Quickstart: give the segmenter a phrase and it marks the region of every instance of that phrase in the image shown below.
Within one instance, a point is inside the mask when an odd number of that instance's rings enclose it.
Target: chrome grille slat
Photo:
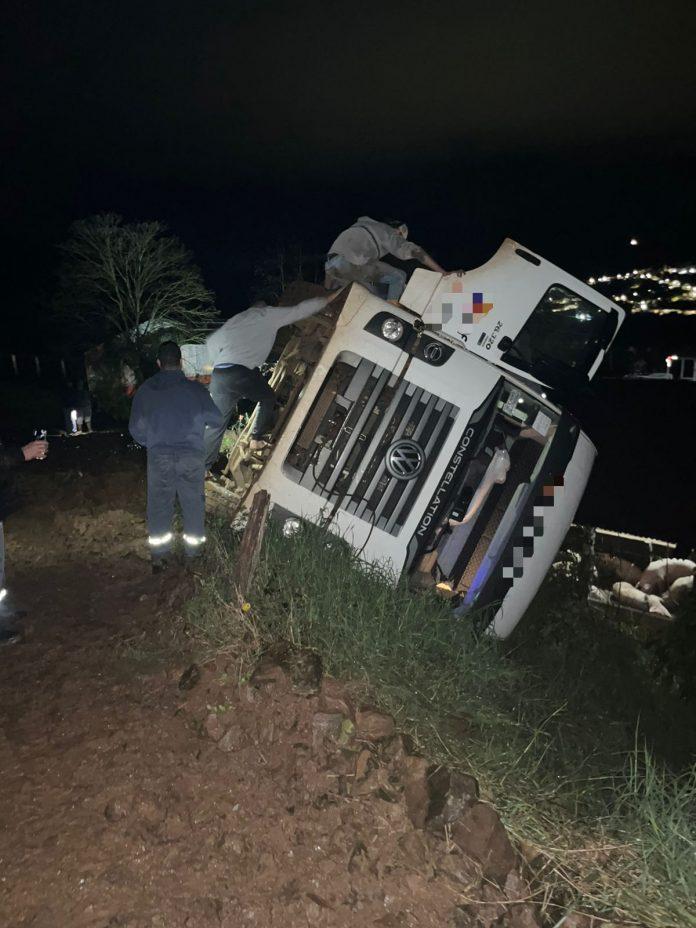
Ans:
[[[381,422],[367,448],[363,459],[354,476],[347,490],[345,499],[349,499],[354,492],[367,469],[380,443],[403,396],[410,385],[407,381],[402,381],[399,386],[388,408],[385,413]]]
[[[365,406],[354,425],[346,443],[334,467],[331,475],[325,485],[327,492],[331,493],[342,472],[343,467],[360,436],[363,428],[390,376],[388,371],[382,370],[378,377]],[[375,373],[380,369],[375,366]]]
[[[403,508],[410,509],[409,504],[413,495],[413,503],[417,495],[416,489],[420,490],[423,480],[414,481],[415,486],[407,483],[400,506],[396,506],[385,527],[388,532],[392,532],[397,522]],[[450,418],[452,408],[451,404],[443,403],[443,407],[424,450],[427,461],[431,458],[432,452],[445,425]],[[428,417],[424,416],[419,431],[419,436],[427,425]]]
[[[366,518],[364,514],[377,487],[384,478],[386,473],[386,463],[384,453],[387,448],[382,448],[376,471],[370,483],[363,493],[357,507],[356,514],[362,518]],[[412,400],[401,417],[400,424],[391,439],[390,444],[401,437],[412,413]],[[416,390],[414,385],[404,381],[406,388],[405,392],[401,395],[399,403],[394,408],[386,424],[385,433],[393,421],[394,417],[398,412],[398,408],[404,396],[413,397]]]
[[[408,408],[392,440],[395,441],[402,437],[417,407],[424,392],[422,388],[417,388],[414,393]],[[387,504],[392,493],[395,485],[399,483],[403,484],[403,481],[399,481],[392,477],[387,489],[383,493],[379,504],[373,515],[375,521],[379,519],[381,513]]]

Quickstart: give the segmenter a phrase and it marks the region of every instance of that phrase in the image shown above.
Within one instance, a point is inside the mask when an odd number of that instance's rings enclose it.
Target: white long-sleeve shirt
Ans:
[[[360,266],[372,261],[378,260],[388,254],[403,260],[422,260],[425,251],[419,246],[403,238],[395,228],[366,216],[361,216],[354,224],[339,235],[329,249],[329,254],[339,254],[352,264]]]
[[[232,317],[208,337],[206,343],[209,361],[213,367],[236,364],[252,369],[260,366],[267,358],[272,350],[278,329],[314,314],[322,309],[327,303],[327,298],[319,297],[306,300],[297,305],[288,307],[254,306]]]

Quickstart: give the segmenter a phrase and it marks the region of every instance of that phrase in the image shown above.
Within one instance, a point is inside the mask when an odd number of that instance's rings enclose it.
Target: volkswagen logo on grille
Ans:
[[[399,480],[411,480],[421,473],[425,464],[425,455],[423,450],[417,442],[409,439],[402,439],[391,445],[387,451],[385,459],[386,468],[389,474]]]
[[[426,359],[432,362],[438,362],[442,357],[443,352],[441,346],[436,342],[431,342],[424,347],[423,354]]]

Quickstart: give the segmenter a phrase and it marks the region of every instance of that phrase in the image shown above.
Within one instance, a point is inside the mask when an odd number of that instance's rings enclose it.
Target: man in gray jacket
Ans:
[[[209,470],[217,460],[222,438],[235,412],[238,401],[243,398],[259,404],[251,436],[251,450],[262,450],[268,443],[264,437],[271,427],[274,413],[275,394],[259,370],[270,354],[279,329],[317,313],[339,294],[335,292],[327,297],[308,299],[295,306],[284,307],[270,306],[263,302],[256,303],[246,310],[232,317],[207,338],[208,358],[213,367],[210,389],[210,395],[222,414],[222,422],[206,431],[206,465]]]
[[[358,282],[377,295],[392,300],[398,300],[403,292],[407,279],[406,272],[380,260],[388,254],[403,260],[416,260],[431,270],[445,274],[444,269],[421,247],[408,240],[408,229],[405,223],[398,220],[378,221],[363,215],[351,226],[340,234],[330,247],[325,267],[326,276],[325,285],[327,289],[333,289],[352,282]]]
[[[219,427],[222,417],[203,384],[187,380],[181,368],[181,351],[173,341],[161,344],[158,354],[159,373],[144,382],[134,396],[129,425],[130,432],[135,441],[147,448],[147,522],[154,572],[167,566],[173,543],[172,523],[176,498],[178,498],[183,520],[183,537],[185,557],[189,560],[198,554],[205,539],[205,499],[204,486],[205,474],[204,435],[206,426]]]

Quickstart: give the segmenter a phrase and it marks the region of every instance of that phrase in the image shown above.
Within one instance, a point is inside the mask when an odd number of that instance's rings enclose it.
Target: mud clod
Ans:
[[[120,821],[127,817],[128,812],[124,804],[117,800],[110,800],[107,804],[104,810],[104,815],[107,820],[112,823]]]
[[[498,815],[491,805],[481,802],[475,802],[451,828],[452,839],[462,851],[477,860],[481,866],[484,876],[500,884],[504,883],[510,871],[514,869],[517,863],[517,857]]]
[[[201,668],[193,662],[184,672],[179,680],[178,685],[179,689],[185,691],[193,689],[200,681],[201,677]]]
[[[360,740],[371,742],[379,742],[387,739],[393,736],[395,732],[395,724],[394,720],[391,716],[372,709],[363,709],[356,713],[355,729],[356,737]]]

